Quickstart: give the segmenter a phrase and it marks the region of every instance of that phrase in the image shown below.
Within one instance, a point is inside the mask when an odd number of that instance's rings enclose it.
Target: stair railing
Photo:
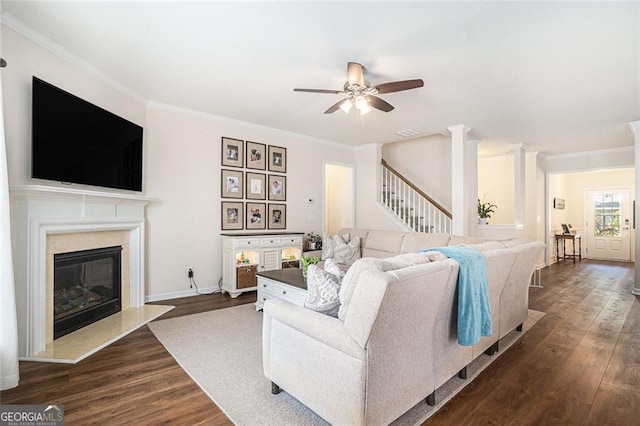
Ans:
[[[417,232],[436,233],[451,233],[452,229],[451,222],[452,214],[389,165],[386,161],[382,159],[381,166],[381,193],[380,200],[385,207],[409,228]]]

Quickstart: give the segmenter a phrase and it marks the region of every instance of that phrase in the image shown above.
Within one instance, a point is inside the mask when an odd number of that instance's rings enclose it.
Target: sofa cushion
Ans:
[[[369,231],[366,241],[362,248],[362,257],[371,257],[384,258],[395,255],[400,253],[401,246],[405,234],[403,232],[393,231]]]
[[[472,244],[459,244],[462,246],[483,252],[489,250],[502,249],[506,248],[504,244],[498,241],[487,241],[482,243]]]
[[[345,275],[340,288],[339,297],[340,305],[338,314],[338,318],[344,321],[347,313],[349,304],[359,280],[360,276],[365,270],[374,269],[384,272],[430,262],[430,253],[422,252],[424,253],[407,253],[388,258],[363,258],[356,261],[349,269]]]
[[[350,234],[346,233],[338,234],[332,236],[326,234],[323,236],[322,249],[321,260],[325,260],[334,257],[334,252],[335,246],[337,241],[341,241],[347,244],[350,240]]]
[[[315,265],[309,265],[307,271],[307,297],[304,304],[305,307],[312,310],[336,317],[338,312],[339,304],[339,300],[338,293],[340,288],[340,284],[337,277],[323,269],[319,268]]]
[[[424,249],[447,246],[451,235],[443,233],[431,233],[409,232],[406,233],[402,242],[401,253],[417,252]]]
[[[357,260],[361,258],[360,245],[360,237],[355,236],[346,244],[342,239],[338,238],[334,239],[334,252],[333,259],[335,262],[341,269],[346,270]]]

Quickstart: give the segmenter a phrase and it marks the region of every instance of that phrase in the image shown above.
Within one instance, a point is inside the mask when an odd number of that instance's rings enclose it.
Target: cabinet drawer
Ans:
[[[257,284],[257,276],[256,278],[257,266],[253,265],[244,266],[244,265],[236,268],[236,288],[240,289],[245,288],[255,287]]]
[[[257,239],[239,239],[235,240],[235,243],[236,247],[259,247],[260,245],[260,240],[256,238]]]
[[[301,246],[302,244],[302,237],[296,236],[294,237],[285,237],[282,239],[284,245],[290,245]]]
[[[282,238],[278,237],[273,237],[275,238],[263,238],[261,241],[261,245],[266,247],[271,246],[280,246],[282,243]]]

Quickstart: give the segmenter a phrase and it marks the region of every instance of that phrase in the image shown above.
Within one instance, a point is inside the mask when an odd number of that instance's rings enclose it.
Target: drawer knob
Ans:
[[[286,294],[286,291],[283,290],[282,293],[285,294]]]
[[[266,288],[266,284],[263,284],[263,287]]]
[[[272,243],[273,243],[273,240],[269,241]]]

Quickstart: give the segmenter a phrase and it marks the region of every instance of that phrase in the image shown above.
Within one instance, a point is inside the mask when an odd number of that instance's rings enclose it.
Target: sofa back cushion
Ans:
[[[424,249],[447,246],[450,239],[450,234],[442,233],[429,233],[407,232],[404,237],[400,251],[402,253],[417,252]]]
[[[385,272],[425,263],[431,262],[430,253],[407,253],[388,258],[374,258],[368,257],[357,260],[349,269],[346,273],[343,279],[339,294],[340,306],[338,313],[338,318],[344,321],[354,292],[358,285],[366,285],[364,281],[360,284],[360,277],[363,272],[369,270],[376,270]]]
[[[362,257],[368,257],[387,258],[399,254],[405,234],[404,232],[394,231],[385,231],[378,230],[374,231],[369,231],[366,241],[362,248]]]

